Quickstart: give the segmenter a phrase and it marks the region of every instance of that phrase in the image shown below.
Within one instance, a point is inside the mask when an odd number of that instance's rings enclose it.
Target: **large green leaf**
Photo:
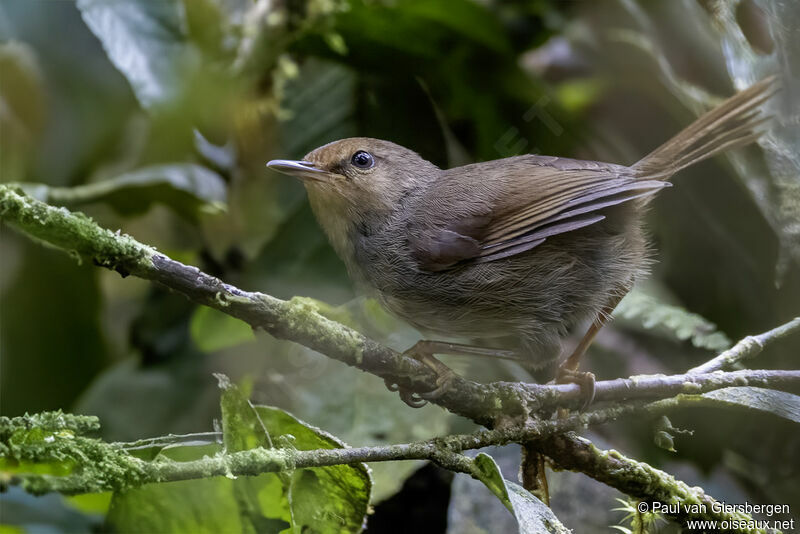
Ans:
[[[359,532],[363,527],[369,503],[371,480],[366,465],[358,464],[263,474],[255,477],[222,477],[165,484],[156,484],[115,495],[108,516],[108,524],[119,532],[298,533],[302,532],[331,533]],[[222,375],[217,375],[223,392],[221,401],[224,450],[228,453],[260,447],[288,447],[300,450],[343,447],[342,443],[329,434],[308,425],[277,408],[251,405],[245,394]],[[178,445],[162,450],[155,461],[187,461],[218,452],[218,446],[203,444],[187,446]]]
[[[148,108],[165,104],[175,99],[183,90],[183,75],[198,61],[196,51],[185,42],[187,29],[183,4],[175,0],[129,0],[120,2],[116,0],[78,0],[77,5],[86,23],[101,42],[111,61],[129,81],[136,96],[143,107]]]

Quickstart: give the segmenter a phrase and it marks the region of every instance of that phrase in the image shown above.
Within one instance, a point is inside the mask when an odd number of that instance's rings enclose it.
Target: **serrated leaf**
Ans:
[[[108,525],[119,532],[189,532],[198,533],[237,532],[280,533],[297,532],[342,533],[359,532],[363,526],[369,503],[371,482],[367,467],[361,464],[308,469],[300,469],[290,473],[269,473],[253,477],[239,477],[235,479],[224,477],[151,485],[114,496],[108,516]],[[221,406],[225,452],[230,452],[282,444],[300,450],[344,447],[343,443],[325,432],[310,426],[280,409],[264,406],[253,406],[244,394],[225,377],[218,375],[222,392]],[[177,446],[163,449],[159,455],[163,461],[186,461],[219,451],[219,445]]]
[[[731,387],[704,393],[703,397],[729,407],[744,407],[772,414],[800,424],[800,396],[781,391],[769,389],[752,387]]]
[[[475,459],[475,465],[478,469],[478,477],[516,517],[520,533],[527,534],[555,533],[562,534],[569,534],[569,530],[560,522],[550,508],[532,494],[517,484],[504,479],[500,470],[492,457],[481,452]]]
[[[182,77],[197,59],[195,50],[185,42],[187,29],[183,5],[176,0],[130,0],[121,2],[117,0],[78,0],[77,5],[85,22],[101,42],[112,63],[128,80],[138,100],[145,109],[168,103],[175,99],[182,91]]]
[[[208,353],[249,342],[255,339],[251,326],[243,321],[211,308],[200,306],[193,312],[190,324],[190,333],[193,341],[201,351]]]
[[[68,188],[64,187],[51,187],[43,184],[23,183],[18,185],[28,194],[42,201],[59,205],[76,206],[89,203],[102,202],[109,204],[121,214],[130,215],[144,212],[154,203],[161,203],[168,206],[181,216],[190,220],[196,219],[201,211],[218,211],[223,208],[227,196],[225,182],[219,174],[201,165],[186,163],[176,164],[156,165],[142,168],[106,180]]]
[[[293,525],[297,532],[358,532],[362,528],[368,510],[372,483],[368,468],[365,464],[350,465],[339,465],[316,469],[302,469],[295,472],[292,476],[287,495],[291,508]],[[298,450],[326,449],[346,447],[342,441],[324,431],[312,426],[277,408],[268,406],[255,406],[256,411],[267,429],[275,436],[292,436],[291,445]]]
[[[118,532],[218,533],[223,532],[252,532],[247,523],[247,518],[242,516],[232,487],[235,481],[222,477],[149,485],[121,493],[114,493],[106,520],[106,527]]]

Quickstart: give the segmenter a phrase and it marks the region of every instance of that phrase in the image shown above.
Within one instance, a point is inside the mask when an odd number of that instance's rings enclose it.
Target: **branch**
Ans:
[[[758,335],[748,336],[737,342],[735,346],[723,352],[711,360],[701,365],[689,370],[689,373],[709,373],[714,371],[731,369],[736,364],[746,359],[754,357],[758,354],[768,345],[783,337],[795,332],[800,331],[800,317],[797,317],[792,320],[767,332]]]
[[[14,474],[7,482],[11,485],[18,485],[34,496],[56,491],[67,496],[92,492],[120,491],[152,483],[180,481],[225,476],[254,476],[303,468],[353,464],[357,463],[405,460],[431,460],[453,471],[473,474],[472,461],[455,451],[448,450],[435,440],[424,442],[376,447],[310,450],[306,451],[276,448],[257,448],[231,453],[223,453],[198,460],[182,462],[150,462],[128,455],[121,449],[107,451],[104,462],[91,466],[83,465],[82,473],[63,476],[32,474]],[[121,467],[127,476],[115,474]]]
[[[61,249],[91,260],[95,264],[118,271],[122,276],[132,275],[157,282],[184,295],[194,302],[211,307],[242,320],[279,338],[294,341],[342,362],[380,377],[411,391],[429,391],[437,388],[436,375],[428,366],[384,346],[348,327],[324,317],[308,299],[296,298],[286,301],[262,293],[245,291],[170,258],[126,235],[103,229],[86,216],[51,206],[26,196],[8,186],[0,185],[0,218],[33,237]],[[526,418],[533,413],[547,413],[558,407],[577,406],[580,391],[576,385],[527,385],[505,382],[481,384],[455,376],[449,388],[432,402],[483,425],[493,425],[498,418]],[[598,382],[598,400],[617,400],[624,389],[632,399],[656,394],[652,381],[641,378],[625,382]],[[706,391],[725,387],[725,378],[705,379]],[[796,320],[779,330],[781,335],[797,330],[800,320]],[[681,390],[673,383],[673,393],[696,393],[690,386]],[[770,380],[795,380],[782,376],[774,376],[762,383],[768,385]],[[778,336],[767,332],[766,342]],[[638,394],[639,382],[646,392]],[[704,381],[699,376],[694,381]]]
[[[52,246],[90,260],[95,264],[117,271],[123,276],[132,275],[159,283],[184,295],[194,302],[205,305],[237,318],[278,338],[294,341],[342,362],[375,375],[413,391],[429,391],[437,388],[436,375],[428,366],[381,345],[358,332],[323,316],[308,299],[296,298],[286,301],[262,293],[245,291],[202,272],[198,269],[173,260],[128,236],[101,228],[85,215],[47,205],[7,186],[0,184],[0,218],[21,231]],[[497,386],[478,384],[455,376],[453,386],[436,402],[453,412],[482,424],[489,424],[504,411],[517,415],[527,414],[519,388],[512,384]]]
[[[86,216],[34,200],[7,186],[0,184],[0,218],[32,237],[126,276],[130,274],[160,283],[199,304],[209,306],[264,330],[276,337],[297,342],[337,360],[375,375],[413,391],[430,391],[437,387],[436,376],[429,367],[384,346],[354,330],[323,316],[308,299],[296,298],[286,301],[262,293],[245,291],[170,258],[128,236],[103,229]],[[502,382],[480,384],[454,376],[449,388],[432,402],[485,426],[495,427],[497,443],[534,442],[558,465],[581,471],[623,491],[653,499],[665,497],[678,498],[684,493],[670,493],[674,479],[661,481],[650,494],[647,490],[654,476],[669,475],[619,455],[612,462],[602,450],[589,454],[566,437],[552,435],[636,413],[658,413],[680,405],[696,396],[670,398],[647,404],[637,401],[605,408],[555,421],[545,421],[530,417],[538,413],[549,413],[556,407],[576,404],[579,392],[575,385],[541,386]],[[648,377],[600,382],[598,392],[602,400],[656,398],[683,393],[697,393],[734,385],[742,385],[741,380],[760,385],[796,384],[798,377],[795,371],[749,371],[708,375],[669,377]],[[782,327],[739,343],[729,351],[725,362],[737,361],[747,355],[754,355],[766,343],[800,329],[800,320],[796,319]],[[215,469],[252,469],[243,458],[261,461],[265,469],[278,469],[288,459],[270,452],[270,456],[259,456],[252,451],[237,454],[232,461],[216,459]],[[456,471],[470,471],[463,457],[437,453],[429,458]],[[160,466],[161,471],[143,472],[142,477],[190,476],[191,467]],[[293,462],[321,461],[341,453],[306,451]],[[380,454],[396,454],[399,449],[378,453],[374,448],[344,449],[361,452],[368,461],[379,461]],[[474,443],[457,450],[481,447],[482,439],[473,437]],[[47,477],[31,478],[26,476],[24,484],[35,484],[35,480],[44,481]],[[707,371],[718,369],[709,363],[696,369]]]
[[[733,371],[735,372],[712,372],[698,373],[693,370],[681,375],[644,375],[596,382],[595,387],[595,402],[612,401],[624,401],[634,399],[646,399],[650,400],[663,399],[682,394],[698,394],[729,387],[741,387],[786,388],[800,385],[800,371],[778,370],[749,370]],[[574,408],[579,407],[583,401],[580,386],[576,384],[559,384],[546,386],[526,385],[533,395],[542,395],[540,388],[546,388],[555,395],[554,399],[558,401],[558,406]]]
[[[714,506],[720,503],[697,487],[691,487],[665,472],[652,467],[648,464],[631,459],[614,450],[603,450],[596,448],[589,440],[570,434],[552,435],[536,443],[542,452],[552,458],[556,467],[585,473],[596,480],[607,484],[630,496],[649,502],[658,502],[669,505],[677,505],[677,513],[667,514],[672,518],[682,523],[688,520],[714,520],[718,522],[736,520],[745,522],[753,520],[749,515],[720,509]],[[696,509],[690,507],[695,504],[704,505]]]
[[[528,424],[397,445],[300,451],[292,448],[258,448],[232,453],[223,453],[188,462],[149,462],[130,455],[130,450],[157,445],[163,446],[200,437],[204,439],[218,437],[213,433],[207,433],[142,440],[129,444],[104,442],[84,437],[79,433],[98,430],[97,417],[56,413],[14,418],[0,418],[0,436],[7,438],[19,428],[39,428],[52,432],[53,439],[44,447],[33,451],[19,446],[16,452],[34,454],[40,461],[52,455],[64,460],[70,458],[77,463],[71,474],[64,476],[33,474],[15,474],[0,483],[20,486],[28,492],[36,495],[53,492],[71,495],[91,492],[122,491],[151,483],[168,482],[224,476],[254,476],[266,473],[370,462],[413,460],[429,460],[449,470],[480,478],[472,459],[464,455],[464,451],[514,442],[526,443],[554,459],[559,468],[580,471],[634,497],[670,504],[705,503],[710,509],[715,500],[698,488],[690,488],[670,475],[647,465],[624,457],[615,451],[599,451],[587,440],[566,434],[568,431],[611,420],[623,415],[640,414],[655,415],[692,401],[688,396],[646,404],[634,404],[568,416],[564,419],[540,421],[530,420]],[[680,513],[666,514],[677,519],[731,519],[735,517],[719,513],[695,513],[680,507]],[[62,440],[63,430],[71,430],[76,434]]]
[[[430,460],[448,469],[473,475],[471,461],[461,452],[496,445],[526,442],[537,443],[555,434],[561,434],[636,413],[656,415],[691,402],[689,396],[648,404],[636,403],[571,415],[563,419],[543,420],[530,419],[527,423],[489,430],[483,429],[470,434],[453,435],[404,444],[368,447],[308,450],[272,448],[257,448],[184,462],[154,462],[142,460],[130,454],[133,450],[179,444],[200,439],[206,442],[220,438],[218,432],[172,436],[141,440],[131,443],[107,443],[81,435],[99,430],[98,418],[55,412],[12,418],[0,417],[0,438],[6,440],[18,430],[38,429],[52,433],[52,439],[36,447],[12,443],[11,457],[21,460],[42,461],[49,458],[70,459],[77,464],[71,475],[57,476],[24,473],[12,476],[8,483],[21,486],[27,491],[37,495],[53,491],[68,495],[94,492],[119,491],[155,482],[167,482],[223,476],[253,476],[265,473],[305,468],[359,463],[407,460]]]

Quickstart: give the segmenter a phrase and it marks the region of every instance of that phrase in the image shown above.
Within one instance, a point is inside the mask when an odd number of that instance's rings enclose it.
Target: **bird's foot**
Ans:
[[[388,379],[384,379],[384,382],[388,390],[393,392],[397,391],[402,401],[409,406],[413,408],[421,408],[427,404],[427,400],[420,397],[417,393],[401,387],[399,385]]]
[[[579,371],[563,366],[558,369],[555,382],[560,384],[569,383],[574,383],[579,385],[581,391],[582,403],[579,411],[583,411],[590,406],[594,399],[595,395],[595,385],[596,379],[594,373],[583,371]]]
[[[413,392],[385,379],[385,384],[390,391],[398,391],[401,399],[410,407],[419,408],[425,405],[430,400],[434,400],[440,397],[449,389],[452,382],[457,376],[454,371],[434,357],[434,351],[439,347],[438,342],[427,341],[423,340],[404,352],[403,355],[416,359],[430,368],[437,374],[436,387],[432,390],[424,392]]]

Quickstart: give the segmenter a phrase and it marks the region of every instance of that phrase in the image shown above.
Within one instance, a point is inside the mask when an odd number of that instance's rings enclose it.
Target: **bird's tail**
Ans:
[[[758,127],[771,118],[761,113],[760,106],[778,90],[775,77],[771,76],[760,81],[731,97],[717,107],[706,113],[671,139],[656,149],[632,166],[639,178],[646,179],[667,180],[678,171],[693,164],[706,159],[724,150],[745,145],[755,140],[763,133]]]

